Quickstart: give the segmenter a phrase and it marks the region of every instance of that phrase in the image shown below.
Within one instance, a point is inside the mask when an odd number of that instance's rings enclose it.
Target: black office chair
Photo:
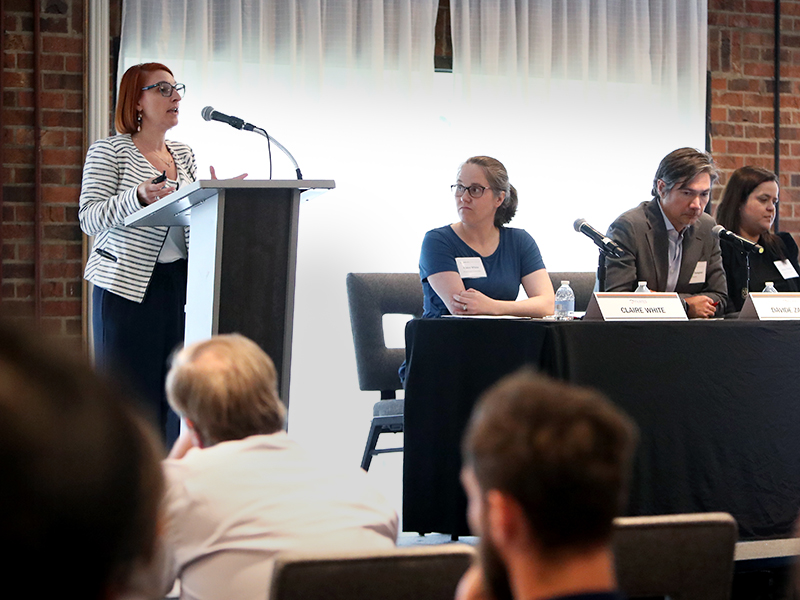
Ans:
[[[414,273],[375,273],[363,274],[349,273],[346,279],[351,325],[354,343],[359,384],[361,391],[380,391],[381,400],[373,406],[373,417],[361,465],[363,469],[368,470],[373,456],[381,453],[402,451],[402,447],[376,450],[377,441],[381,433],[403,433],[404,399],[396,399],[396,391],[402,388],[398,371],[405,357],[404,348],[387,348],[384,339],[383,314],[401,314],[421,317],[423,308],[423,295],[419,275]]]
[[[436,545],[376,551],[308,554],[282,554],[276,558],[268,600],[306,600],[316,598],[331,600],[356,600],[376,598],[382,600],[452,600],[459,580],[471,563],[475,552],[473,548],[460,544]]]
[[[594,291],[595,281],[595,272],[550,272],[548,273],[555,291],[559,288],[562,280],[568,280],[575,295],[575,311],[586,311],[589,302]]]
[[[619,587],[629,599],[668,597],[678,600],[730,600],[734,563],[734,552],[738,534],[736,521],[729,513],[697,513],[656,516],[626,517],[616,519],[614,523],[613,543]]]

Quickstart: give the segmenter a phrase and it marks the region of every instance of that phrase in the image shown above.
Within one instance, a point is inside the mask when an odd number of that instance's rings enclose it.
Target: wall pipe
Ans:
[[[42,313],[42,263],[41,259],[42,213],[42,109],[41,20],[41,0],[34,0],[33,4],[34,52],[33,84],[34,90],[34,288],[35,318],[37,323],[41,321]]]
[[[774,127],[774,171],[780,179],[780,97],[781,75],[781,19],[780,0],[775,0],[774,4],[775,8],[774,15],[774,95],[773,99]],[[776,210],[774,224],[776,234],[779,230],[780,204]]]

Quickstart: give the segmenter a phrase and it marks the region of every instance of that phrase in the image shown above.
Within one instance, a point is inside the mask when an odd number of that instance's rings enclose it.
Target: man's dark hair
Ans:
[[[8,577],[5,586],[35,589],[36,597],[57,597],[67,593],[81,599],[99,599],[123,588],[131,568],[137,560],[148,560],[154,551],[158,510],[164,488],[159,459],[162,451],[153,431],[121,398],[125,394],[101,381],[81,359],[55,347],[56,342],[0,321],[0,535],[10,554],[2,561]],[[28,595],[21,591],[8,597]]]
[[[661,197],[658,192],[658,181],[661,180],[665,182],[664,196],[676,186],[690,181],[700,174],[705,173],[709,174],[712,186],[718,180],[719,174],[713,159],[710,154],[690,147],[685,147],[673,151],[663,158],[658,168],[653,181],[652,196],[657,199]]]
[[[520,504],[530,524],[532,533],[545,551],[554,551],[584,548],[607,542],[611,535],[613,518],[619,514],[626,499],[630,460],[636,437],[636,430],[631,421],[598,392],[555,381],[528,371],[521,371],[503,379],[483,394],[473,413],[463,444],[464,463],[473,470],[483,494],[493,489],[509,494]]]

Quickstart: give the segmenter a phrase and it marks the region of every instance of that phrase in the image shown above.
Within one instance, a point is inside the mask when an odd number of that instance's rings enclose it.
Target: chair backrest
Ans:
[[[593,272],[550,272],[549,274],[554,290],[559,288],[562,280],[568,280],[575,295],[575,311],[586,311],[590,300],[594,291],[596,274]]]
[[[399,390],[402,386],[397,372],[405,357],[404,348],[387,348],[384,341],[383,314],[407,314],[421,318],[423,310],[423,291],[418,273],[349,273],[346,279],[351,325],[355,350],[359,384],[361,391]]]
[[[306,600],[316,598],[331,600],[359,600],[373,598],[383,600],[452,600],[459,580],[472,561],[474,549],[461,543],[436,546],[423,546],[357,553],[352,552],[337,554],[283,554],[276,558],[268,600]]]
[[[628,598],[668,597],[672,600],[730,600],[735,545],[738,537],[737,526],[733,517],[727,513],[675,514],[671,515],[617,518],[614,524],[613,544],[619,587]]]

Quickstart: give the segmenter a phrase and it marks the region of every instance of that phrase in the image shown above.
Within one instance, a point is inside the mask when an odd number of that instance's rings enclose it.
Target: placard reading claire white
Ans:
[[[800,319],[800,293],[760,293],[754,292],[749,294],[744,304],[739,319],[774,320],[795,320]]]
[[[587,308],[584,320],[627,321],[665,321],[688,320],[683,305],[677,293],[633,293],[595,292]]]

